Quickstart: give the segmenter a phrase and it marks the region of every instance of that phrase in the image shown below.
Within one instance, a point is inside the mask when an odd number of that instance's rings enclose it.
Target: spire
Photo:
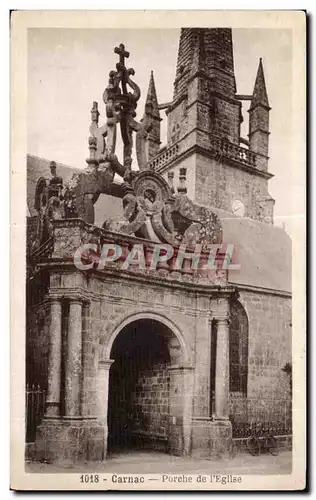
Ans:
[[[268,171],[269,138],[269,114],[270,108],[267,94],[262,61],[261,57],[259,63],[251,103],[249,110],[249,149],[258,154],[256,158],[256,166],[258,170]]]
[[[186,93],[191,80],[196,76],[204,78],[210,82],[210,90],[234,98],[236,91],[233,54],[232,31],[230,28],[182,28],[180,38],[175,82],[174,83],[174,100]]]
[[[149,161],[158,154],[160,145],[160,124],[161,120],[159,111],[158,102],[154,80],[153,71],[151,71],[148,90],[146,99],[144,116],[142,121],[145,123],[149,130],[150,130],[146,140],[147,144],[147,157]]]
[[[262,62],[262,58],[260,58],[258,69],[255,82],[252,99],[251,104],[251,109],[259,105],[265,106],[265,107],[269,108],[269,103],[268,98],[265,81],[263,66]]]
[[[157,95],[155,85],[153,71],[151,71],[148,90],[147,95],[145,106],[145,114],[150,116],[156,118],[160,119],[160,115],[159,111]]]

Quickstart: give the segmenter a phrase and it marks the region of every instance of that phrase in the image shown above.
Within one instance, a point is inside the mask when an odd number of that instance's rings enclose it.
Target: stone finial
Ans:
[[[254,87],[251,104],[250,110],[259,105],[269,108],[269,102],[266,87],[263,67],[262,58],[260,58]]]
[[[160,120],[160,117],[158,101],[157,96],[154,79],[153,71],[151,71],[149,85],[146,99],[145,108],[145,114],[158,119]]]
[[[187,170],[185,167],[181,167],[179,171],[179,185],[177,191],[181,194],[186,194],[187,190],[186,183],[186,174]]]
[[[98,104],[95,100],[93,103],[93,105],[91,111],[91,122],[94,124],[98,125],[99,117],[100,114],[98,110]]]
[[[174,182],[174,173],[173,171],[169,171],[168,174],[168,182],[170,189],[173,195],[175,193]]]

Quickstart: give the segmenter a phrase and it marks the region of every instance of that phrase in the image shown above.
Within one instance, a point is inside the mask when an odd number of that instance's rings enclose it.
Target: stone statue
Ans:
[[[57,169],[56,164],[53,160],[50,164],[51,178],[48,182],[43,176],[38,180],[35,192],[35,202],[34,206],[37,211],[38,216],[37,225],[36,238],[33,245],[33,249],[37,248],[52,236],[52,221],[58,219],[64,218],[63,189],[63,179],[59,176],[57,176]]]
[[[57,175],[57,169],[56,164],[53,160],[52,162],[51,160],[50,165],[51,178],[48,185],[48,197],[50,198],[53,196],[60,198],[62,192],[63,186],[63,181],[62,177],[58,176]]]

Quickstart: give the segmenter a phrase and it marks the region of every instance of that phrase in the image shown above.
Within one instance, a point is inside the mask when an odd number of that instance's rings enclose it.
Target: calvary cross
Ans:
[[[130,54],[129,53],[129,52],[125,50],[125,48],[124,44],[121,43],[119,46],[114,48],[114,52],[120,56],[120,61],[119,61],[122,66],[125,66],[125,57],[128,58]]]

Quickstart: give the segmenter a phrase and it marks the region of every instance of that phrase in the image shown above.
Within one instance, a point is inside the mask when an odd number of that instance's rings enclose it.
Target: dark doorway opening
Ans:
[[[170,364],[170,354],[169,350],[172,337],[172,332],[164,325],[155,320],[143,319],[131,323],[122,329],[113,344],[110,357],[115,361],[110,370],[108,416],[108,452],[114,452],[133,449],[148,449],[168,452],[169,418],[169,390],[170,380],[168,368]]]

